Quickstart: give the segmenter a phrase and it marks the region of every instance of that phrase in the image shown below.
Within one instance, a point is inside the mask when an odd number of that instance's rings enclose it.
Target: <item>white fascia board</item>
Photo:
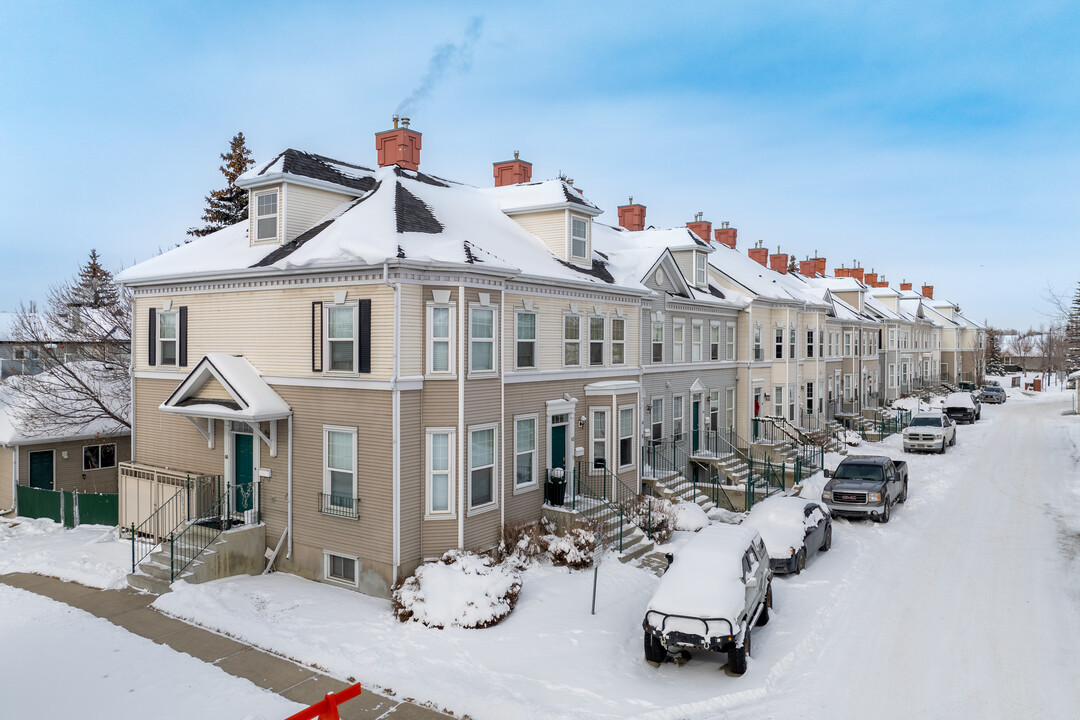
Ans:
[[[601,215],[604,211],[598,208],[593,208],[568,201],[543,205],[515,207],[513,208],[502,208],[502,212],[508,216],[553,210],[569,210],[579,212],[594,217]]]
[[[303,176],[280,172],[236,182],[237,187],[247,190],[257,190],[263,187],[285,183],[330,191],[356,198],[368,194],[369,191],[363,191],[338,184]]]

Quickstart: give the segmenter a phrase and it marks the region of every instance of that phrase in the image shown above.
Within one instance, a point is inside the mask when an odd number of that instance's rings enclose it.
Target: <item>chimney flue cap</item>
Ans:
[[[514,159],[517,160],[519,159],[519,152],[520,151],[516,150],[514,152]]]
[[[392,117],[393,124],[393,128],[398,130],[400,117],[396,114],[395,113]]]
[[[408,129],[411,121],[411,119],[407,117],[402,117],[401,119],[401,123],[403,128]]]

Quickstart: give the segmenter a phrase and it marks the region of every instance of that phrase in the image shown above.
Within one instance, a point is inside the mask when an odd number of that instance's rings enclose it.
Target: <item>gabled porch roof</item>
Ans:
[[[161,412],[196,418],[228,420],[252,424],[288,418],[292,413],[290,406],[265,382],[257,369],[245,357],[219,353],[210,353],[201,360],[167,400],[158,407]]]

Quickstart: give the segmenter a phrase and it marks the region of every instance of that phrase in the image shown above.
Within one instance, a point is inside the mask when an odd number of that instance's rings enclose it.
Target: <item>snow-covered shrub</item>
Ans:
[[[534,561],[540,558],[544,551],[544,546],[541,539],[544,534],[539,522],[516,522],[504,524],[503,538],[499,545],[497,557],[499,561],[520,570],[524,570]]]
[[[467,551],[451,550],[435,562],[420,566],[412,577],[405,579],[392,593],[392,607],[397,619],[402,622],[415,621],[437,629],[452,626],[467,628],[485,628],[495,625],[513,610],[521,590],[522,584],[520,573],[510,565],[497,563],[493,558]]]
[[[843,430],[840,434],[841,441],[850,446],[858,446],[862,444],[862,439],[858,432],[850,430]]]
[[[675,505],[676,518],[675,523],[675,530],[697,532],[710,524],[709,518],[702,507],[696,503],[692,502],[680,502]]]
[[[674,503],[663,498],[646,496],[641,496],[624,504],[623,508],[626,515],[632,522],[646,532],[651,532],[651,538],[655,543],[662,544],[667,542],[676,528],[678,514]]]
[[[546,520],[541,522],[546,533],[540,539],[553,565],[564,566],[574,569],[584,569],[592,566],[601,531],[599,526],[581,523],[571,527],[564,534],[557,534],[555,525]]]

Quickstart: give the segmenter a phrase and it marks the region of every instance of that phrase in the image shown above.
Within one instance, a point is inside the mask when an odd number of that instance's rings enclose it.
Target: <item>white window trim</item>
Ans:
[[[500,369],[498,340],[499,336],[499,308],[495,305],[489,305],[485,306],[478,303],[470,303],[467,321],[469,329],[468,333],[469,337],[468,352],[469,377],[476,376],[484,377],[497,375]],[[476,339],[472,338],[472,321],[473,313],[478,311],[490,311],[492,315],[492,337]],[[473,342],[490,343],[492,364],[491,369],[473,369]]]
[[[587,315],[588,353],[588,367],[603,367],[607,366],[607,346],[607,323],[604,315]],[[592,338],[592,324],[593,320],[601,320],[601,332],[602,336],[600,341],[594,341]],[[597,364],[592,364],[592,347],[594,342],[599,342],[601,346],[601,362]]]
[[[620,472],[635,466],[638,452],[638,444],[634,441],[636,422],[636,404],[624,404],[617,407],[618,413],[615,420],[616,429],[615,436],[616,444],[615,449],[616,461]],[[621,449],[622,440],[628,436],[630,439],[630,462],[627,464],[622,464]],[[621,420],[621,413],[628,410],[631,412],[630,430],[630,434],[626,436],[622,435]]]
[[[784,359],[784,327],[781,325],[777,325],[774,331],[774,350],[773,359],[778,360]],[[778,333],[779,339],[775,337]]]
[[[156,340],[156,364],[161,367],[179,367],[180,343],[179,309],[164,311],[158,310],[156,317],[157,327],[155,328]],[[164,340],[161,335],[161,329],[162,319],[167,316],[175,317],[174,327],[175,329],[175,337]],[[162,349],[163,342],[170,342],[174,344],[173,363],[165,363]]]
[[[691,349],[690,362],[701,362],[704,354],[703,350],[705,343],[705,339],[703,329],[703,321],[699,320],[693,320],[691,327]]]
[[[467,427],[467,444],[468,460],[466,467],[467,476],[466,495],[467,517],[484,513],[498,508],[499,490],[499,464],[500,460],[499,435],[499,428],[498,423],[488,423]],[[472,505],[472,477],[474,468],[472,464],[473,452],[473,433],[487,430],[493,430],[493,451],[491,501],[481,505]]]
[[[589,262],[590,258],[590,246],[591,224],[588,218],[570,213],[568,217],[567,237],[568,241],[568,256],[573,259]],[[585,234],[583,239],[585,244],[585,253],[582,255],[575,255],[573,250],[575,237],[573,229],[575,219],[583,221],[585,226]]]
[[[685,351],[685,321],[682,319],[673,319],[672,324],[672,344],[671,363],[677,363],[684,362],[686,358]]]
[[[584,363],[584,358],[582,350],[582,336],[586,329],[587,323],[583,322],[585,316],[579,313],[567,312],[563,312],[561,321],[562,353],[561,361],[564,368],[573,368],[588,367]],[[568,340],[566,334],[566,318],[575,316],[578,320],[578,336],[576,340]],[[566,351],[568,343],[576,343],[578,344],[578,364],[566,364]]]
[[[626,334],[627,330],[626,319],[621,317],[611,318],[611,365],[626,365]],[[615,323],[621,323],[623,329],[622,340],[615,340]],[[615,350],[616,346],[622,346],[622,361],[616,361],[616,355]]]
[[[695,285],[700,288],[707,287],[707,256],[704,252],[695,251]]]
[[[332,495],[331,473],[328,465],[329,437],[329,432],[336,432],[350,434],[352,438],[351,446],[352,454],[352,488],[350,497],[355,503],[358,496],[358,427],[323,425],[323,453],[322,458],[323,484],[323,494],[328,496]],[[350,515],[343,512],[333,515],[343,517],[355,517],[359,511],[359,507],[354,507],[354,514]]]
[[[736,323],[732,322],[726,323],[727,334],[725,346],[726,346],[726,360],[734,362],[737,358],[737,336]]]
[[[672,440],[680,443],[686,433],[686,403],[684,394],[672,395],[672,404],[671,408],[672,416]],[[677,405],[681,405],[679,417],[676,416],[676,409]],[[676,427],[680,428],[678,434],[676,434]]]
[[[425,476],[426,488],[425,519],[451,519],[457,517],[456,484],[455,472],[457,467],[456,458],[457,443],[456,438],[456,427],[434,427],[426,429],[425,446]],[[432,463],[432,436],[443,434],[448,435],[448,452],[449,468],[447,472],[448,478],[448,510],[433,510],[432,505],[433,492],[432,481],[433,472]]]
[[[723,360],[721,353],[722,344],[721,339],[721,323],[715,322],[710,322],[709,329],[710,333],[708,343],[709,350],[708,359],[710,362],[715,361],[719,362]],[[716,346],[716,356],[714,360],[712,353],[713,346]],[[712,341],[715,333],[715,342]]]
[[[664,403],[664,399],[661,395],[651,399],[649,403],[650,407],[649,416],[650,440],[657,441],[663,440],[665,436],[664,431],[666,427],[666,423]],[[654,417],[657,410],[659,414],[659,423],[661,431],[658,437],[653,431],[656,424]],[[659,402],[659,407],[656,406]]]
[[[784,386],[778,385],[773,387],[773,413],[775,417],[784,417],[783,406]]]
[[[83,472],[89,472],[97,470],[116,468],[119,462],[116,453],[116,443],[101,443],[93,445],[84,445],[82,449],[83,459]],[[86,450],[89,448],[97,448],[99,464],[97,468],[87,468],[85,462]],[[113,448],[113,464],[109,466],[105,466],[101,465],[101,449],[111,445]]]
[[[539,368],[538,340],[539,340],[539,315],[536,311],[522,310],[515,310],[514,317],[513,335],[514,347],[514,366],[516,370],[533,370]],[[518,319],[524,315],[531,315],[534,319],[534,338],[531,340],[520,340],[518,337]],[[533,365],[529,366],[522,366],[519,361],[518,349],[521,342],[531,342],[533,345]]]
[[[603,456],[604,462],[604,469],[611,471],[612,465],[607,462],[610,457],[610,439],[611,435],[610,428],[610,406],[606,407],[589,407],[588,416],[590,429],[589,444],[587,452],[588,463],[587,472],[591,472],[596,469],[595,464],[595,447],[598,442],[603,442],[604,448]],[[605,434],[602,438],[597,436],[597,430],[600,426],[596,421],[597,414],[602,414],[604,419],[602,425]]]
[[[455,309],[456,303],[443,303],[427,302],[426,363],[426,374],[434,378],[450,379],[456,377],[456,314]],[[436,339],[433,335],[434,324],[433,317],[435,308],[448,310],[449,317],[448,328],[448,369],[444,371],[437,371],[432,368],[433,348]],[[440,337],[438,340],[443,341]]]
[[[324,374],[338,376],[354,376],[359,375],[359,304],[357,300],[340,303],[325,303],[323,311],[323,344]],[[353,347],[352,370],[335,370],[331,369],[332,362],[329,313],[333,309],[347,308],[352,308],[353,322],[353,336],[352,343]]]
[[[539,486],[538,473],[539,431],[540,427],[538,413],[518,415],[513,417],[513,458],[512,481],[514,494],[536,490]],[[518,451],[518,421],[533,420],[532,473],[532,482],[519,484],[517,480],[517,463],[518,455],[523,453]]]
[[[359,557],[344,553],[334,552],[323,549],[323,578],[326,582],[347,587],[359,588]],[[331,556],[353,561],[354,565],[354,580],[350,581],[332,577],[330,574],[330,560]]]
[[[276,189],[270,191],[253,193],[252,205],[254,220],[254,237],[253,244],[277,243],[281,235],[282,227],[281,219],[282,217],[282,197],[278,190]],[[276,212],[272,214],[260,215],[258,211],[259,205],[259,198],[268,196],[274,196]],[[275,233],[273,236],[261,237],[259,234],[259,221],[263,220],[273,218],[275,221]]]
[[[649,356],[651,364],[664,364],[664,323],[661,321],[653,321],[650,327],[650,352]],[[658,344],[660,348],[660,360],[655,360],[655,349]],[[660,341],[655,340],[655,332],[658,326],[660,330]]]
[[[730,387],[725,389],[725,400],[726,404],[725,411],[725,418],[728,423],[728,427],[734,427],[736,419],[735,415],[736,405],[736,392],[734,387]]]

